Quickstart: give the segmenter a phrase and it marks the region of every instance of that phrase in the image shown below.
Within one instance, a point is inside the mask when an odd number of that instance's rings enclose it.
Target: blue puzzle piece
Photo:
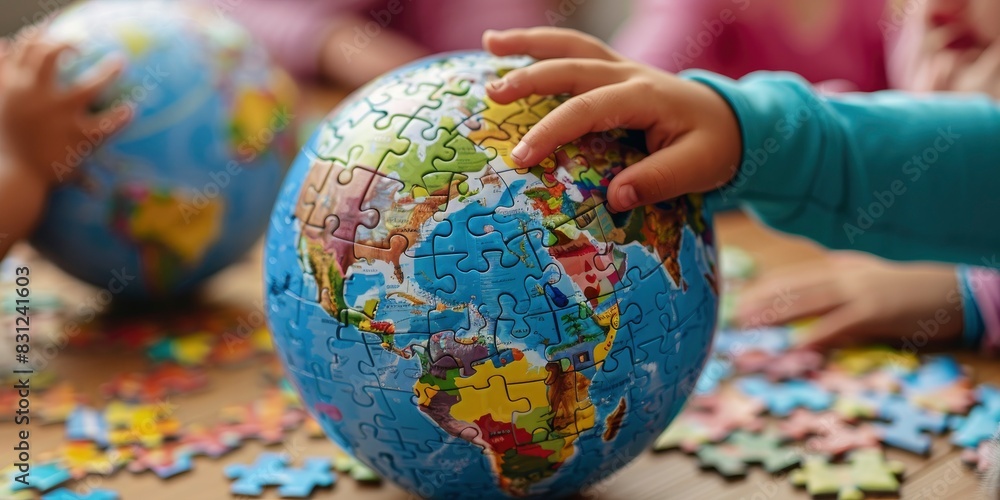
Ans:
[[[310,458],[305,461],[303,469],[288,467],[289,459],[287,455],[272,453],[262,453],[252,465],[235,464],[226,467],[225,473],[228,478],[235,479],[230,488],[231,492],[237,495],[260,496],[265,486],[278,486],[280,496],[302,498],[310,496],[314,488],[318,486],[323,487],[332,485],[337,477],[331,471],[331,461],[326,458]]]
[[[902,375],[900,381],[903,394],[909,397],[916,395],[926,394],[955,384],[965,379],[966,377],[961,367],[953,358],[946,356],[938,356],[930,359],[913,372]]]
[[[877,423],[873,424],[879,433],[882,441],[887,445],[902,449],[913,453],[925,455],[929,452],[932,443],[931,437],[924,432],[941,433],[947,428],[948,420],[945,414],[916,407],[900,396],[892,395],[883,395],[875,397],[866,398],[874,404],[879,418],[887,420],[889,423]]]
[[[264,486],[282,485],[282,478],[281,474],[287,466],[289,459],[288,455],[264,452],[260,454],[252,465],[236,464],[227,466],[224,471],[227,478],[236,480],[231,485],[230,492],[237,495],[260,496],[263,492]]]
[[[47,491],[71,479],[72,477],[68,470],[53,462],[38,464],[33,465],[25,476],[20,472],[16,470],[12,471],[8,476],[11,491],[18,491],[28,489],[35,489],[41,492]],[[23,477],[27,484],[18,480]]]
[[[969,448],[977,447],[983,441],[990,439],[997,431],[1000,426],[1000,389],[986,384],[977,387],[976,392],[977,399],[980,404],[974,407],[967,416],[955,416],[950,419],[949,426],[952,430],[951,442],[957,445]]]
[[[826,410],[833,402],[833,395],[823,388],[811,382],[802,380],[792,380],[784,382],[773,383],[760,376],[754,376],[741,379],[737,382],[738,388],[748,396],[763,401],[773,415],[780,416],[787,416],[796,408],[803,407],[815,411]]]
[[[193,460],[190,453],[178,453],[174,458],[173,462],[168,465],[158,465],[150,468],[156,475],[162,479],[166,479],[189,471],[193,468]]]
[[[336,476],[331,470],[332,464],[329,458],[309,458],[305,460],[303,468],[289,468],[281,472],[281,484],[278,491],[281,497],[308,498],[316,487],[328,487],[333,485],[336,480]]]
[[[41,496],[42,500],[118,500],[120,497],[117,492],[104,489],[93,489],[86,493],[77,493],[65,488],[61,488]]]
[[[108,447],[108,426],[104,416],[103,412],[84,406],[77,406],[69,415],[66,422],[66,435],[69,440],[76,440],[91,441],[101,447]]]

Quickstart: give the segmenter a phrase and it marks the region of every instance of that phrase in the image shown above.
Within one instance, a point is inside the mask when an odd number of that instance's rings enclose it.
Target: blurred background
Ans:
[[[633,0],[580,0],[571,3],[577,3],[585,6],[568,19],[568,26],[583,30],[602,38],[608,40],[626,18],[631,10]],[[0,35],[6,36],[15,32],[23,26],[37,22],[43,18],[47,13],[51,13],[68,4],[72,0],[4,0],[4,15],[0,20]]]

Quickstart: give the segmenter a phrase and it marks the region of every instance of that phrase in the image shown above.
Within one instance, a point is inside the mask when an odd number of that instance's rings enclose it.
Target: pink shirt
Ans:
[[[501,29],[546,24],[547,3],[539,0],[510,0],[492,1],[448,0],[196,0],[239,21],[267,46],[274,57],[296,76],[309,77],[318,75],[321,46],[328,32],[340,16],[354,15],[371,21],[365,27],[370,33],[358,33],[358,42],[364,44],[364,36],[377,36],[381,29],[389,28],[412,39],[432,52],[481,48],[481,34],[487,29]]]
[[[695,68],[708,70],[734,78],[759,70],[796,72],[811,82],[844,81],[833,87],[837,90],[875,91],[887,88],[884,42],[879,26],[884,4],[881,0],[842,0],[838,17],[825,34],[813,36],[799,34],[790,27],[794,22],[780,2],[757,0],[637,0],[631,18],[619,32],[614,44],[624,55],[672,72]]]

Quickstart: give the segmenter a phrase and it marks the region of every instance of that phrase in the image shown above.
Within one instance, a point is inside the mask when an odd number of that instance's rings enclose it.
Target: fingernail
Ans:
[[[488,90],[493,92],[502,91],[506,84],[506,80],[501,78],[501,79],[494,80],[488,83]]]
[[[638,200],[637,193],[634,187],[629,184],[620,187],[617,192],[619,200],[619,205],[621,205],[623,209],[631,209],[637,204]]]
[[[532,147],[527,143],[522,140],[522,141],[517,144],[511,152],[511,156],[519,165],[524,166],[525,164],[524,160],[530,156]]]

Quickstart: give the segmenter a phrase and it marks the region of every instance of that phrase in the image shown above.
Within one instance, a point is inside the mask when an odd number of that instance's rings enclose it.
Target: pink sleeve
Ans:
[[[696,68],[720,72],[723,65],[718,56],[725,51],[713,46],[729,33],[721,19],[726,9],[734,16],[747,8],[748,2],[740,1],[702,0],[637,0],[634,4],[629,19],[619,30],[612,45],[625,56],[673,73],[687,69]],[[706,39],[699,43],[699,35]]]
[[[981,350],[985,353],[992,355],[1000,354],[1000,273],[994,270],[985,268],[971,268],[969,272],[969,283],[982,319],[984,329],[982,337]]]

